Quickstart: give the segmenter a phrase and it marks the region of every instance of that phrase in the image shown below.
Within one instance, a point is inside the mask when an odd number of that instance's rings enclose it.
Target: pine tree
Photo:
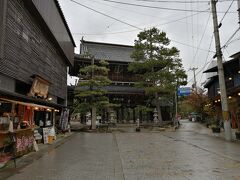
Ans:
[[[103,108],[111,105],[107,96],[106,97],[107,91],[103,88],[106,86],[110,84],[112,82],[108,79],[108,75],[109,69],[107,68],[108,64],[109,63],[103,60],[102,60],[97,63],[94,62],[94,58],[90,58],[92,59],[91,65],[85,67],[81,69],[80,68],[79,77],[79,81],[75,89],[75,95],[74,112],[81,112],[79,113],[85,114],[90,111],[91,113],[91,122],[92,126],[91,127],[92,129],[96,129],[96,113],[97,109],[101,109]]]
[[[169,94],[174,94],[178,86],[187,84],[185,80],[187,76],[182,66],[181,60],[179,56],[179,50],[175,47],[170,47],[170,40],[167,38],[166,33],[161,31],[156,28],[151,28],[151,29],[140,32],[137,37],[139,37],[135,41],[134,50],[131,57],[135,60],[129,65],[128,70],[138,75],[140,80],[135,84],[139,87],[144,88],[146,94],[149,95],[149,98],[154,98],[154,103],[156,107],[158,114],[158,118],[160,125],[162,122],[162,118],[160,106],[160,100],[164,95],[169,96]]]

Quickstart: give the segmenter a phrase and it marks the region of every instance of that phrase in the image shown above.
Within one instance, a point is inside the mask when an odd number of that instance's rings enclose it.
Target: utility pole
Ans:
[[[196,77],[196,73],[195,72],[198,68],[193,67],[193,68],[188,69],[192,71],[193,71],[194,77],[194,88],[196,92],[197,90],[197,86]]]
[[[218,73],[219,83],[221,95],[222,114],[224,122],[225,138],[227,140],[232,140],[231,126],[230,124],[229,115],[229,111],[227,97],[225,81],[224,75],[224,71],[222,61],[222,55],[220,42],[219,31],[216,6],[217,1],[215,0],[211,0],[212,11],[214,30],[215,42],[217,59]]]

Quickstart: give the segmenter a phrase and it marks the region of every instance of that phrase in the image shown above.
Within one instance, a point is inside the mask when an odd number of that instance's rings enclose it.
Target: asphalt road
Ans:
[[[44,180],[48,179],[57,180],[151,180],[183,180],[187,179],[194,180],[240,180],[240,143],[227,142],[221,139],[210,136],[206,134],[198,134],[199,125],[193,124],[185,123],[182,128],[175,132],[164,132],[152,133],[148,132],[134,133],[78,133],[67,142],[55,149],[45,154],[43,157],[29,165],[16,174],[10,177],[9,180]]]

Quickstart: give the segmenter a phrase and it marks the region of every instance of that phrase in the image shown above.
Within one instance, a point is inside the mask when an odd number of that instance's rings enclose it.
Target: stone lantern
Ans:
[[[158,115],[156,107],[153,112],[154,113],[153,116],[154,120],[153,118],[154,123],[156,123],[157,125],[158,121]]]

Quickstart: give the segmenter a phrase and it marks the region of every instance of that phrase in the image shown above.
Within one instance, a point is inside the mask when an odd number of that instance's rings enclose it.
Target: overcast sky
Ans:
[[[74,52],[79,53],[79,49],[80,41],[83,35],[85,40],[110,43],[133,45],[138,33],[143,29],[149,28],[154,26],[166,32],[168,37],[172,40],[171,45],[175,46],[179,49],[183,64],[188,76],[189,85],[193,84],[193,72],[188,70],[193,67],[197,67],[197,80],[198,86],[206,80],[205,74],[202,75],[202,70],[205,70],[211,61],[215,50],[215,42],[213,38],[211,48],[210,45],[213,33],[212,16],[210,13],[211,7],[209,2],[205,0],[132,0],[112,0],[118,2],[122,2],[148,6],[161,7],[159,8],[154,8],[134,6],[101,0],[73,0],[58,0],[61,6],[64,14],[77,46]],[[233,4],[223,19],[220,31],[221,46],[223,46],[237,29],[239,27],[238,22],[237,1],[227,0],[222,0],[217,3],[218,19],[220,21],[229,7],[231,3]],[[229,56],[240,51],[240,31],[233,37],[232,41],[223,51],[224,59],[229,61]],[[105,13],[105,16],[96,12]],[[77,2],[85,6],[84,7],[76,3]],[[73,79],[69,79],[69,82],[73,82]],[[111,18],[106,16],[111,16]]]

